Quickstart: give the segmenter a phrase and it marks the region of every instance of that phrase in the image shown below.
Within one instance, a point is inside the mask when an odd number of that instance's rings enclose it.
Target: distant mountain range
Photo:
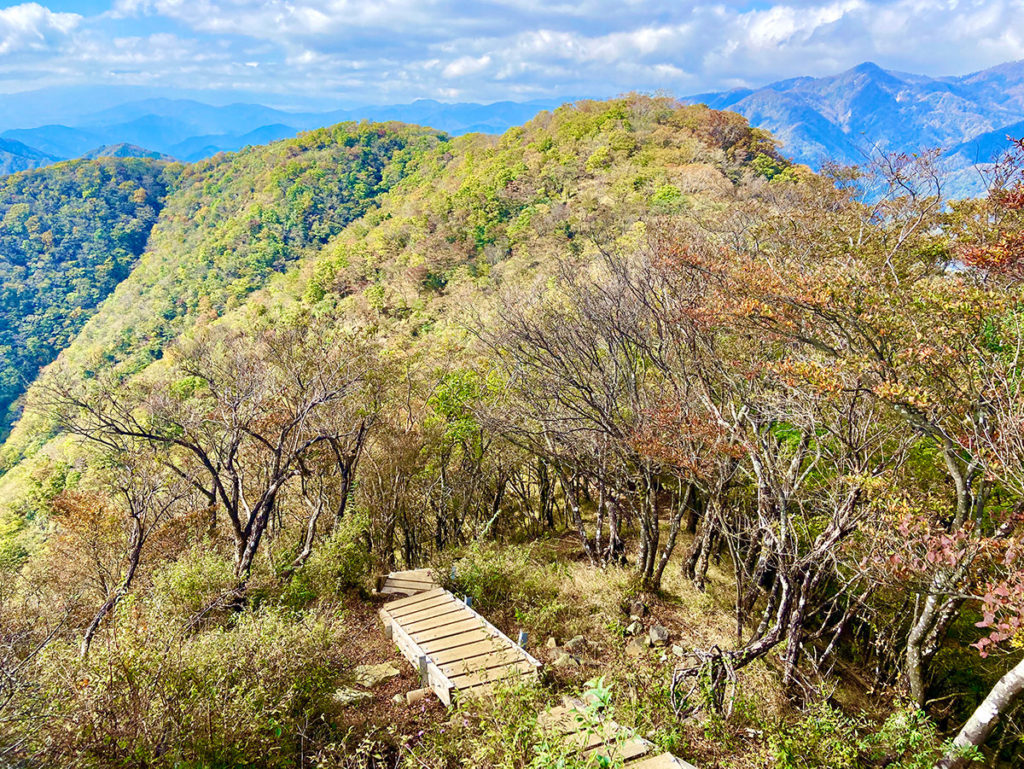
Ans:
[[[0,174],[49,164],[58,160],[93,155],[97,148],[132,145],[144,156],[163,155],[185,161],[195,161],[221,152],[236,150],[248,145],[259,145],[296,135],[301,131],[351,120],[396,121],[427,126],[454,134],[477,132],[498,133],[525,122],[541,110],[558,106],[555,101],[499,102],[491,104],[453,103],[421,100],[408,104],[358,107],[321,112],[291,112],[255,104],[240,103],[216,106],[189,99],[152,98],[125,102],[85,115],[70,113],[68,123],[50,123],[34,127],[9,128],[0,135]],[[21,96],[21,103],[32,103]]]
[[[700,94],[682,100],[740,112],[754,125],[770,130],[781,142],[784,153],[817,169],[826,160],[859,164],[876,152],[917,152],[930,148],[942,148],[948,192],[955,195],[977,194],[984,188],[979,169],[1007,146],[1007,136],[1024,136],[1024,64],[1021,60],[960,77],[933,77],[890,71],[868,62],[831,77],[801,77],[773,83],[760,88]],[[88,88],[88,99],[75,98],[71,90],[31,92],[4,97],[8,112],[0,120],[0,173],[9,173],[91,153],[113,146],[145,156],[164,155],[187,162],[292,136],[301,131],[349,120],[397,121],[427,126],[454,134],[475,132],[498,133],[527,121],[540,110],[556,107],[559,101],[501,102],[490,104],[454,103],[420,100],[410,104],[349,107],[343,109],[298,111],[246,103],[212,105],[190,98],[117,99],[139,94],[139,90]],[[55,121],[30,127],[33,116]],[[82,110],[83,100],[99,108],[92,113]]]
[[[984,185],[978,169],[1007,147],[1007,136],[1024,136],[1024,60],[959,77],[930,77],[886,70],[867,62],[835,76],[818,78],[804,77],[776,82],[756,90],[746,89],[696,95],[687,99],[719,109],[730,109],[746,116],[752,124],[770,130],[782,143],[782,151],[799,161],[818,168],[825,159],[848,163],[862,163],[875,152],[917,152],[930,148],[943,149],[943,164],[947,173],[947,191],[959,195],[976,194]]]
[[[0,138],[0,176],[50,164],[60,159],[15,140]]]

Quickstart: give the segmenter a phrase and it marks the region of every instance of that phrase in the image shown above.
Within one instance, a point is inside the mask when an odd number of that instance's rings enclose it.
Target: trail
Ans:
[[[448,707],[460,698],[486,696],[497,685],[524,679],[540,680],[542,664],[472,608],[470,604],[439,586],[428,569],[392,573],[378,580],[378,593],[403,596],[388,603],[379,611],[386,633],[409,663],[420,673],[421,686],[434,692]],[[562,704],[537,715],[541,728],[558,735],[588,758],[601,756],[632,769],[696,769],[692,765],[668,753],[658,753],[656,745],[601,714],[585,700],[566,698]]]

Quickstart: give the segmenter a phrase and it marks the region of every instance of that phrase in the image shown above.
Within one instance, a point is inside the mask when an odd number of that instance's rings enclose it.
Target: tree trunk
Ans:
[[[692,494],[693,485],[688,485],[682,498],[677,502],[677,506],[670,523],[668,539],[663,549],[653,577],[654,588],[660,588],[662,578],[675,547],[678,534],[682,524],[683,516],[689,508],[689,504]]]
[[[108,598],[100,608],[86,629],[83,638],[80,649],[81,658],[87,657],[90,649],[91,643],[100,625],[106,616],[114,609],[130,588],[141,558],[141,553],[146,537],[141,523],[137,518],[133,520],[133,527],[130,548],[128,569],[122,582],[119,586]]]
[[[923,708],[926,700],[926,690],[924,672],[923,648],[925,640],[932,629],[937,618],[939,598],[933,593],[925,597],[924,606],[920,614],[917,618],[908,635],[905,654],[905,671],[911,698],[919,708]]]
[[[997,723],[1000,716],[1006,713],[1024,693],[1024,659],[998,681],[981,704],[970,717],[953,741],[953,750],[938,762],[937,769],[961,769],[969,765],[970,759],[963,755],[963,751],[972,748],[980,748],[987,740]]]

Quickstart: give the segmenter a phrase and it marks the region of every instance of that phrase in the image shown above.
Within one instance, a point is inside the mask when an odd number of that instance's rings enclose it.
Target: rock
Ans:
[[[569,653],[563,653],[552,663],[552,667],[558,668],[575,667],[579,666],[579,661]]]
[[[638,657],[644,654],[647,648],[645,644],[636,638],[632,638],[626,646],[626,654],[632,657]]]
[[[686,652],[684,648],[678,645],[673,644],[671,648],[671,653],[677,657],[682,658],[686,656]]]
[[[332,701],[337,707],[344,708],[365,703],[372,699],[372,694],[349,687],[343,687],[336,690],[332,696]]]
[[[648,635],[649,641],[652,646],[666,646],[670,638],[669,631],[664,627],[660,625],[655,625],[651,627]]]
[[[643,631],[643,626],[641,622],[637,620],[635,620],[626,627],[624,632],[626,636],[635,636],[640,635]]]
[[[383,663],[375,665],[362,665],[355,668],[353,681],[358,684],[367,688],[372,688],[400,674],[399,670],[389,663]]]
[[[643,601],[637,600],[631,603],[629,607],[629,615],[631,620],[639,620],[648,614],[648,607]]]
[[[425,688],[421,688],[410,691],[405,695],[405,699],[408,705],[412,705],[421,702],[425,697],[429,689]]]
[[[581,635],[577,635],[565,643],[565,648],[573,652],[579,651],[587,646],[587,640]]]
[[[392,697],[392,701],[397,704],[405,704],[407,701],[407,695],[401,693],[397,693]]]
[[[549,636],[545,644],[546,648],[551,649],[557,648],[558,644],[556,638],[552,636]]]

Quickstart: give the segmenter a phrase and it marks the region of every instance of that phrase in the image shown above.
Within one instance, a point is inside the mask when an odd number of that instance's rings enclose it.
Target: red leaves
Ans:
[[[643,422],[632,437],[631,444],[637,452],[654,460],[672,465],[684,474],[702,478],[710,473],[717,459],[722,455],[738,457],[743,454],[742,448],[732,443],[723,428],[708,415],[685,408],[681,403],[664,402],[645,414]]]

